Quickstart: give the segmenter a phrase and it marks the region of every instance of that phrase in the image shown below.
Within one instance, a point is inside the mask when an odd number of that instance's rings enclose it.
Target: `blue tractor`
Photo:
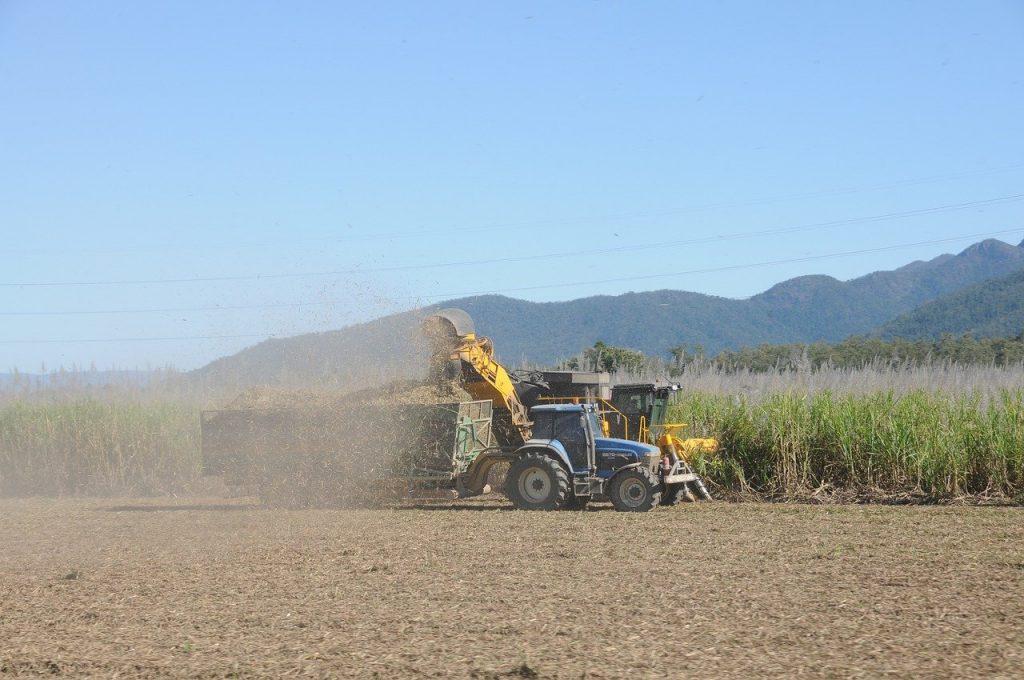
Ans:
[[[663,492],[658,472],[662,453],[657,447],[640,442],[603,437],[597,408],[591,404],[536,405],[529,411],[532,422],[532,436],[509,457],[510,464],[505,483],[505,493],[516,508],[527,510],[581,509],[591,500],[610,500],[617,511],[646,512],[658,506]]]

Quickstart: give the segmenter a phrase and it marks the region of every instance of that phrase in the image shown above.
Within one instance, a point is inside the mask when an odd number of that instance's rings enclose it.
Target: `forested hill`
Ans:
[[[883,325],[877,334],[886,339],[900,337],[913,340],[934,338],[945,334],[962,335],[967,334],[978,338],[1001,337],[1013,337],[1024,331],[1024,269],[1007,276],[977,284],[927,303]]]
[[[702,345],[708,354],[764,343],[837,342],[851,335],[867,334],[900,315],[926,303],[985,281],[1024,270],[1024,247],[987,239],[955,255],[943,255],[928,261],[917,261],[892,271],[877,272],[845,282],[826,276],[807,276],[788,280],[744,301],[681,291],[665,290],[610,296],[594,296],[565,302],[537,303],[497,296],[481,296],[452,300],[426,309],[394,315],[335,331],[268,341],[216,361],[193,373],[199,378],[238,385],[319,380],[326,376],[344,383],[377,381],[420,374],[423,366],[423,350],[416,341],[417,320],[434,309],[453,306],[465,309],[475,319],[478,332],[492,338],[501,361],[514,366],[524,361],[545,365],[575,354],[598,340],[655,355],[666,355],[679,344]]]
[[[534,303],[497,296],[472,297],[444,303],[466,309],[477,322],[477,329],[492,337],[503,359],[514,363],[525,357],[543,364],[575,353],[599,340],[642,351],[649,355],[667,355],[670,347],[680,344],[701,344],[710,355],[722,350],[767,343],[839,341],[852,335],[867,334],[886,322],[929,301],[989,279],[1024,270],[1024,245],[1014,246],[992,239],[973,245],[957,255],[943,255],[927,262],[917,261],[893,271],[877,272],[845,282],[826,276],[807,276],[788,280],[744,301],[681,291],[666,290],[584,298],[566,302]]]

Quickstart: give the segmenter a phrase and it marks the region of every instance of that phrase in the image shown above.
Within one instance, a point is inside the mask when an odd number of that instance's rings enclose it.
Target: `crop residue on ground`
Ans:
[[[5,674],[91,676],[252,676],[509,678],[528,671],[540,678],[704,677],[1013,677],[1024,664],[1024,571],[1024,531],[1019,508],[812,506],[706,503],[629,516],[601,507],[586,512],[524,513],[493,500],[394,510],[263,510],[248,501],[150,499],[140,501],[4,500],[0,511],[0,666]]]

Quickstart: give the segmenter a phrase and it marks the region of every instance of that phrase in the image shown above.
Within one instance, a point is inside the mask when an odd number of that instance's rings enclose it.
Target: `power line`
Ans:
[[[568,225],[631,219],[669,216],[708,210],[754,206],[787,201],[860,193],[1010,172],[1024,168],[1024,162],[994,168],[897,180],[892,182],[756,198],[734,201],[726,201],[655,211],[627,212],[569,219],[545,219],[470,226],[455,226],[445,229],[447,233],[477,233],[556,224]],[[234,240],[228,243],[204,243],[204,250],[272,247],[299,242],[313,244],[345,243],[396,239],[435,233],[435,229],[408,229],[384,233],[354,233],[330,237],[290,239],[286,242],[278,241],[242,241]],[[157,250],[180,249],[180,244],[166,243],[134,247],[113,247],[89,250],[84,252],[147,252]],[[20,254],[67,252],[81,253],[85,249],[76,249],[72,251],[56,251],[52,248],[10,250],[6,252]]]
[[[1020,228],[990,232],[984,232],[940,239],[922,241],[841,252],[765,261],[738,265],[731,265],[654,274],[553,284],[508,288],[498,291],[481,291],[452,294],[427,295],[409,299],[446,299],[482,295],[492,295],[526,291],[600,284],[628,282],[697,274],[714,273],[760,267],[820,260],[854,255],[869,254],[926,245],[932,245],[978,238],[989,237],[1020,232]]]
[[[34,311],[20,312],[0,312],[0,316],[65,316],[88,315],[123,314],[166,313],[183,313],[215,311],[249,310],[283,308],[293,308],[350,303],[350,299],[335,299],[309,302],[287,303],[274,303],[247,305],[219,305],[199,307],[179,307],[93,310]]]
[[[1009,234],[1019,232],[1020,228],[988,232],[983,232],[952,237],[846,251],[734,265],[728,265],[655,274],[518,287],[499,290],[478,291],[421,296],[407,299],[417,301],[428,299],[451,299],[481,295],[494,295],[518,292],[599,284],[628,282],[697,274],[713,273],[787,264],[890,251],[894,250]],[[169,341],[252,338],[257,337],[270,339],[283,336],[262,334],[242,334],[236,335],[118,338],[68,339],[0,340],[0,344],[37,344]]]
[[[647,250],[792,233],[933,214],[995,205],[1024,199],[1024,194],[1015,194],[999,197],[860,217],[801,225],[688,239],[619,246],[607,248],[496,258],[467,260],[433,263],[312,272],[280,273],[248,275],[172,278],[160,279],[108,280],[81,281],[0,283],[0,287],[42,287],[203,283],[268,279],[305,278],[418,270],[462,266],[474,266],[554,259],[570,256],[596,255]]]
[[[226,339],[246,339],[253,338],[274,339],[284,336],[263,334],[237,334],[235,335],[176,336],[158,337],[110,338],[62,339],[11,340],[0,340],[0,344],[63,344],[121,342],[171,341]]]

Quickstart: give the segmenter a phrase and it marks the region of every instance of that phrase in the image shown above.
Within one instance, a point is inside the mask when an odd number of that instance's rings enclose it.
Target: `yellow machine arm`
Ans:
[[[524,442],[531,437],[531,424],[526,407],[521,400],[515,388],[515,382],[509,373],[493,356],[493,345],[488,338],[476,336],[472,321],[467,313],[458,309],[444,309],[425,319],[423,326],[433,345],[432,372],[435,378],[469,374],[470,378],[462,380],[462,388],[475,399],[488,399],[497,405],[503,405],[510,411],[512,423],[521,436]]]
[[[512,423],[522,435],[524,442],[530,438],[531,431],[527,408],[520,400],[511,377],[504,367],[493,358],[493,346],[488,338],[476,339],[475,334],[461,338],[461,344],[452,352],[451,356],[472,367],[475,373],[481,377],[482,381],[464,381],[463,388],[475,399],[489,399],[504,404],[512,414]]]

